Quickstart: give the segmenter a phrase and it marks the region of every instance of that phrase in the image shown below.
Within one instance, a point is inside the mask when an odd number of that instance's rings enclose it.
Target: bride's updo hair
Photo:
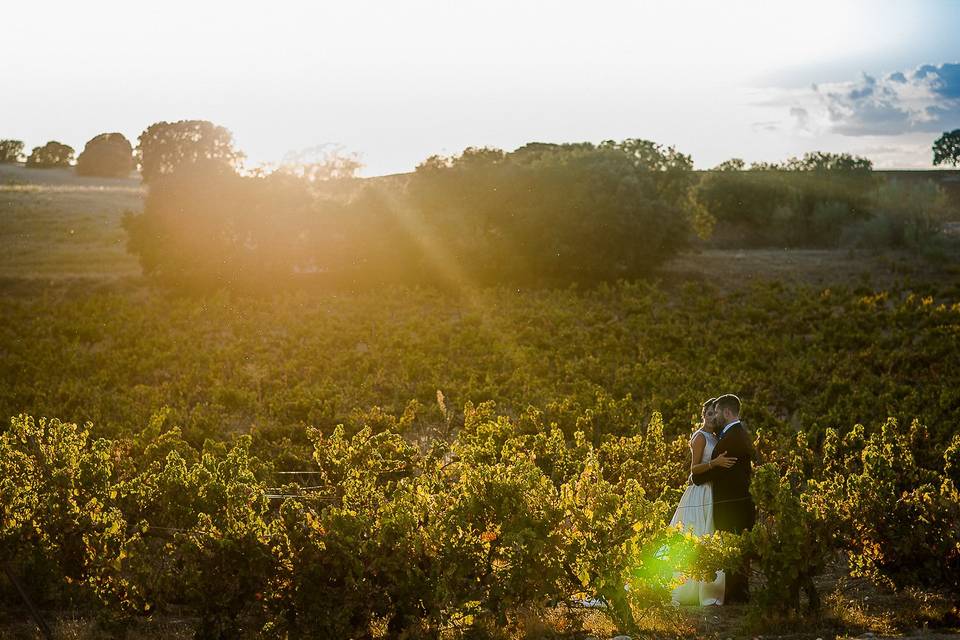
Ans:
[[[699,430],[703,424],[702,420],[705,420],[705,415],[707,410],[711,409],[716,403],[717,399],[715,398],[711,398],[701,404],[701,413],[700,417],[701,421],[695,421],[692,427],[696,430]]]

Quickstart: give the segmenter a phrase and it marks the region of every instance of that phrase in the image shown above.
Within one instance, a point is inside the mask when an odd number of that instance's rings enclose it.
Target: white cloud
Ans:
[[[859,80],[818,84],[812,86],[807,90],[770,90],[762,104],[777,107],[786,116],[785,123],[790,123],[797,131],[821,134],[833,133],[845,136],[895,136],[909,133],[924,132],[932,133],[960,127],[960,64],[946,63],[939,65],[924,65],[909,71],[897,71],[881,77],[864,73]]]
[[[901,143],[881,143],[856,147],[849,151],[854,154],[868,157],[873,161],[875,169],[924,169],[930,167],[931,159],[931,148],[929,140],[914,141],[924,134],[912,134],[907,136],[901,136],[906,140]]]

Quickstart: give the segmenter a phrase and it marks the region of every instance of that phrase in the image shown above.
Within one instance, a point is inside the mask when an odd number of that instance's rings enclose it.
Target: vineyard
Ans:
[[[784,601],[802,616],[822,598],[813,582],[836,565],[887,590],[956,590],[960,566],[960,441],[955,427],[960,409],[960,296],[954,285],[919,280],[884,291],[841,285],[833,289],[772,283],[729,289],[710,282],[664,285],[625,283],[584,290],[481,289],[457,293],[419,289],[359,293],[286,291],[267,298],[224,294],[199,299],[119,286],[4,295],[0,405],[13,419],[1,434],[2,553],[30,578],[34,597],[48,607],[71,606],[94,612],[102,629],[122,629],[131,619],[189,613],[199,637],[230,637],[249,632],[296,637],[433,637],[462,632],[500,634],[523,612],[552,610],[574,598],[603,597],[614,628],[630,631],[666,603],[675,567],[704,574],[740,557],[752,557],[757,615],[781,615]],[[688,540],[665,527],[687,478],[687,438],[701,399],[730,388],[741,394],[760,455],[753,488],[762,518],[743,539]]]

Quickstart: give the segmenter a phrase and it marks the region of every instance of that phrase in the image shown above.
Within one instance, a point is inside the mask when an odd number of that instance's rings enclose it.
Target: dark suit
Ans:
[[[755,456],[751,438],[743,424],[738,421],[729,427],[723,434],[713,449],[711,460],[723,453],[738,460],[731,468],[718,467],[693,475],[693,482],[698,485],[712,481],[714,506],[713,512],[715,528],[719,531],[725,531],[739,534],[752,527],[755,521],[755,507],[749,491],[752,472],[752,462]],[[726,580],[725,602],[742,602],[748,600],[748,588],[746,571],[739,572],[725,572]]]

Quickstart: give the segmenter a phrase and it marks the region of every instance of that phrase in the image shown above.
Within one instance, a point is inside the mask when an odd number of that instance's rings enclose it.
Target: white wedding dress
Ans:
[[[712,482],[708,482],[701,485],[690,484],[683,493],[676,511],[671,521],[671,526],[680,524],[686,530],[698,536],[714,533]],[[725,582],[723,571],[718,571],[714,581],[705,582],[689,579],[673,590],[671,597],[674,604],[702,606],[723,604]],[[701,436],[705,438],[705,444],[700,463],[710,462],[714,447],[717,442],[717,437],[706,431],[699,429],[690,440]]]

